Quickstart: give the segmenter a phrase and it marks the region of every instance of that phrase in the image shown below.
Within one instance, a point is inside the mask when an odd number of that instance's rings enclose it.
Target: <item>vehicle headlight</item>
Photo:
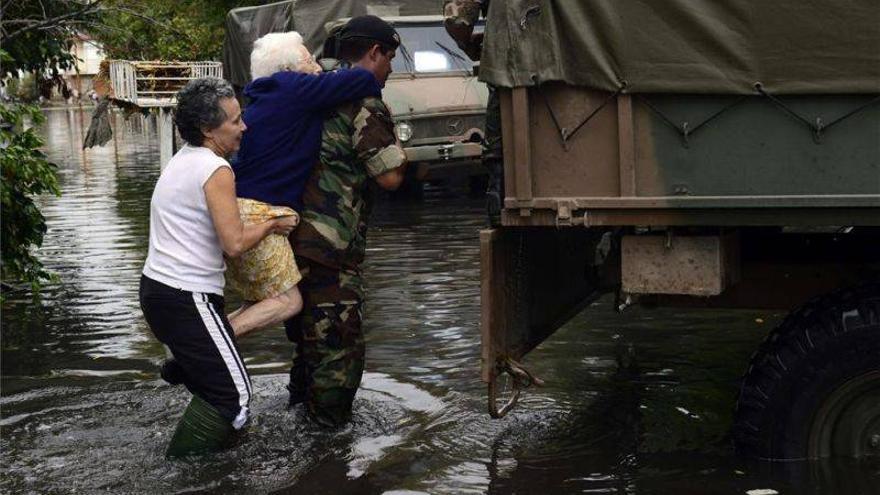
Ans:
[[[401,122],[395,125],[395,130],[397,138],[402,142],[407,142],[412,138],[413,134],[413,126],[406,122]]]

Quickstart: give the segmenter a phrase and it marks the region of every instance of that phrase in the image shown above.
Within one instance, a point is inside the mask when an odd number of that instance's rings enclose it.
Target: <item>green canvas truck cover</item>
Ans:
[[[848,94],[880,93],[880,2],[873,0],[495,0],[490,3],[481,68],[481,79],[501,87],[531,86],[547,81],[559,81],[600,90],[615,91],[625,85],[630,93],[682,93],[755,94],[755,83],[760,82],[767,92],[778,94]]]
[[[254,41],[267,33],[294,30],[302,35],[309,50],[313,52],[321,46],[326,36],[324,29],[326,23],[337,19],[364,15],[369,13],[381,16],[436,15],[442,14],[443,0],[290,0],[259,6],[236,8],[227,13],[223,57],[224,77],[237,86],[245,86],[250,80],[250,54]]]

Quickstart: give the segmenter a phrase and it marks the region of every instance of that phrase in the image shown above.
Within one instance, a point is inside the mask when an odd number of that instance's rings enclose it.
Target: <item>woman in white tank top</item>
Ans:
[[[223,295],[225,262],[224,255],[234,259],[272,233],[287,236],[296,225],[297,217],[281,217],[257,224],[244,225],[240,219],[235,192],[234,175],[226,157],[238,149],[245,126],[241,118],[241,110],[230,84],[218,78],[204,78],[190,82],[179,94],[174,118],[180,135],[187,144],[171,159],[158,180],[151,200],[149,253],[144,267],[140,290],[141,307],[152,331],[174,356],[163,368],[163,378],[172,383],[185,383],[194,396],[172,438],[167,455],[174,456],[220,449],[232,433],[246,424],[251,391],[249,376],[237,349],[233,328],[225,314]]]

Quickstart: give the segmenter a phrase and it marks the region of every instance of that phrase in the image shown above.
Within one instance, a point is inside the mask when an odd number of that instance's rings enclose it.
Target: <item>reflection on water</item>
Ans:
[[[863,462],[753,464],[732,457],[728,433],[737,380],[750,353],[781,314],[634,308],[619,316],[604,299],[585,310],[525,360],[548,385],[526,393],[518,409],[502,420],[490,420],[485,411],[485,391],[479,379],[479,285],[477,232],[483,223],[481,202],[432,190],[422,202],[386,201],[380,207],[371,230],[366,268],[369,290],[365,324],[368,334],[368,367],[351,424],[338,431],[314,429],[297,410],[286,410],[285,372],[291,350],[280,329],[267,330],[242,342],[242,351],[255,379],[254,422],[246,438],[234,449],[206,458],[167,462],[161,457],[174,425],[189,398],[184,389],[167,386],[156,377],[156,365],[164,355],[141,319],[136,296],[138,275],[146,253],[149,198],[159,170],[154,124],[148,119],[115,120],[117,139],[103,148],[81,151],[79,145],[88,116],[65,110],[48,112],[48,153],[59,165],[63,197],[40,199],[50,228],[40,255],[61,282],[47,287],[39,302],[12,292],[2,309],[2,382],[0,444],[3,453],[0,492],[216,493],[501,493],[742,494],[751,489],[771,488],[783,494],[878,494],[880,467]]]

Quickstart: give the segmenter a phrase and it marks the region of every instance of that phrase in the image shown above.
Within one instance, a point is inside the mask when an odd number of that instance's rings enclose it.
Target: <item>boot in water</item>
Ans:
[[[184,370],[174,358],[169,358],[163,362],[160,368],[160,375],[162,379],[171,385],[176,385],[184,383],[185,374]]]
[[[202,454],[220,451],[232,443],[236,437],[234,428],[216,409],[204,400],[194,395],[191,401],[180,420],[174,433],[166,453],[166,458],[172,458],[195,454]]]

